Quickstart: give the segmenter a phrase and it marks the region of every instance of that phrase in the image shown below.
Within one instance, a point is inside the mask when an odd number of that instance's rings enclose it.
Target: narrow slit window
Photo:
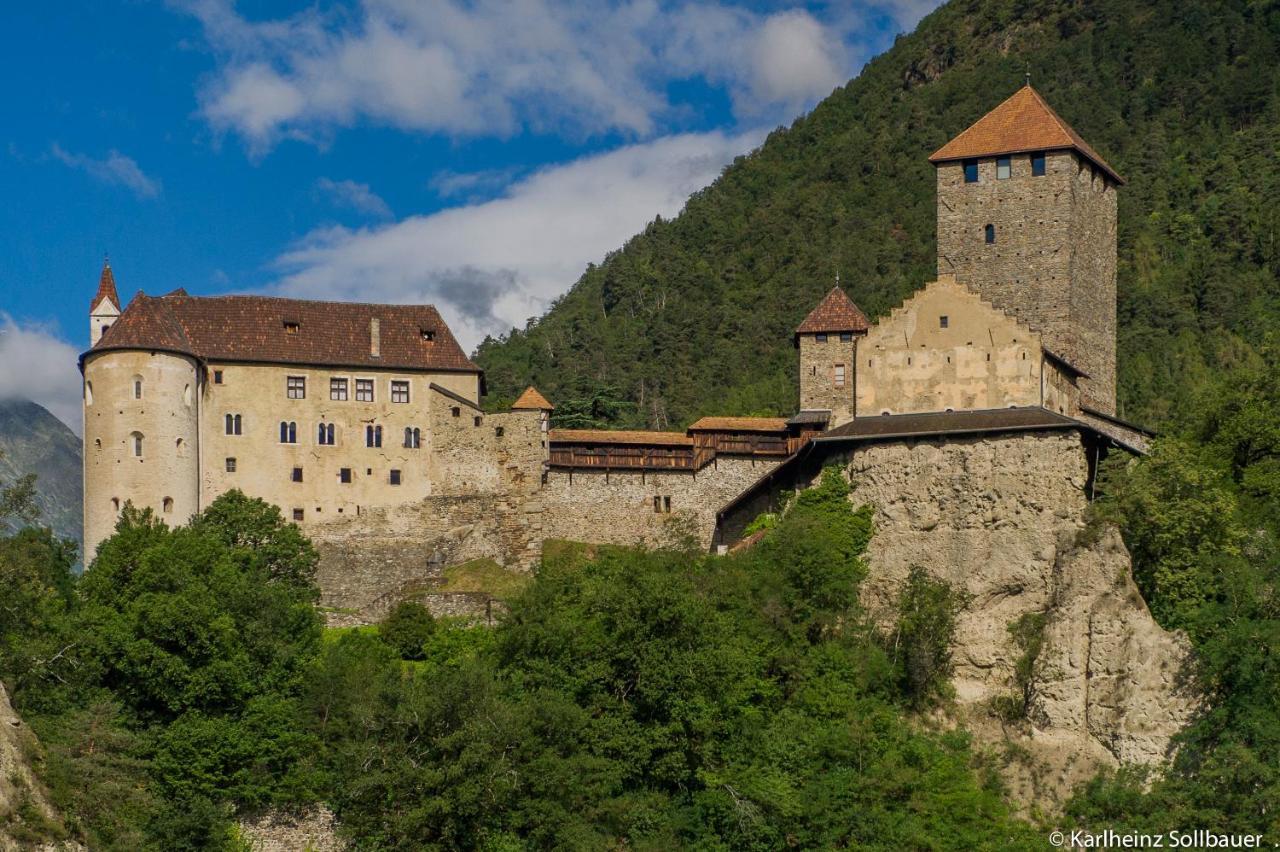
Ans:
[[[225,460],[225,471],[229,473],[235,473],[237,469],[237,460],[233,457],[227,457]]]
[[[986,244],[994,244],[996,241],[996,230],[994,224],[988,224],[984,226],[984,239]]]

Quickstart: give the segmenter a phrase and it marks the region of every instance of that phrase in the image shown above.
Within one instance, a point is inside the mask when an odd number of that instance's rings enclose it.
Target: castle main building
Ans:
[[[179,524],[231,487],[274,503],[319,540],[421,540],[433,564],[467,555],[528,564],[546,537],[624,543],[658,538],[675,516],[686,515],[703,543],[729,543],[748,516],[828,454],[869,442],[1036,430],[1079,432],[1090,445],[1144,449],[1144,432],[1115,418],[1116,286],[1116,191],[1123,179],[1027,85],[931,156],[937,175],[938,275],[874,324],[838,286],[797,327],[799,410],[792,418],[703,418],[683,433],[548,429],[551,404],[532,388],[507,412],[485,414],[479,407],[484,379],[433,307],[329,303],[243,296],[197,298],[178,290],[158,298],[139,293],[122,311],[111,268],[105,267],[90,311],[92,348],[80,359],[84,376],[85,558],[111,533],[124,502],[146,507]]]

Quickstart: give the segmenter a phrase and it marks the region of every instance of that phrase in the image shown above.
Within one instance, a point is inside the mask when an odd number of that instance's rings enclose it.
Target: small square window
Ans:
[[[291,481],[299,483],[303,481],[303,469],[300,467],[293,467],[291,475]]]
[[[498,425],[495,429],[495,436],[499,438],[504,437],[504,427]]]
[[[944,329],[949,327],[949,316],[945,315],[941,315],[939,318],[939,327]]]
[[[476,427],[480,427],[482,424],[482,417],[476,415],[473,419],[473,425]]]
[[[1031,164],[1031,171],[1033,176],[1044,176],[1046,173],[1046,160],[1044,152],[1037,152],[1032,154],[1030,158]]]
[[[284,321],[283,326],[286,334],[297,334],[300,327],[298,322]]]
[[[225,460],[225,470],[229,473],[234,473],[237,469],[237,460],[233,457],[227,457]]]
[[[997,157],[996,164],[996,176],[998,180],[1003,180],[1011,178],[1011,157],[1007,156]]]
[[[963,160],[964,183],[973,183],[978,182],[978,161],[975,159]]]
[[[305,377],[297,376],[289,376],[287,379],[287,397],[290,399],[305,399]]]
[[[853,332],[840,332],[840,342],[852,342],[853,338]]]
[[[408,381],[391,381],[391,399],[393,403],[408,403],[410,394]]]
[[[391,469],[389,472],[389,483],[393,486],[397,486],[401,484],[401,471],[397,469]]]
[[[344,401],[348,399],[349,386],[348,379],[344,378],[331,378],[330,383],[330,396],[331,400]]]
[[[461,409],[455,406],[451,410],[451,415],[455,418],[460,417]]]
[[[213,379],[215,384],[223,384],[223,370],[215,370],[213,374]]]
[[[352,481],[352,470],[349,468],[341,468],[339,474],[339,479],[342,484],[350,484]]]
[[[304,510],[301,508],[294,508],[292,511],[292,517],[295,522],[299,522],[303,520],[304,516]]]
[[[370,402],[374,401],[374,381],[371,379],[355,379],[355,393],[356,401],[363,401]]]
[[[818,343],[826,343],[829,336],[825,333],[819,333],[815,335],[815,341]]]

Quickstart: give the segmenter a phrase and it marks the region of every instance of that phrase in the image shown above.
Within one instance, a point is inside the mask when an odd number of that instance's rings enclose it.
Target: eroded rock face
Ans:
[[[896,599],[912,565],[919,565],[964,593],[968,600],[957,621],[953,655],[957,705],[969,721],[992,718],[989,709],[995,699],[1021,693],[1014,682],[1014,667],[1023,652],[1009,634],[1009,626],[1028,613],[1045,614],[1044,643],[1035,667],[1026,725],[985,725],[990,733],[1019,741],[1056,770],[1064,790],[1073,776],[1119,762],[1154,763],[1167,756],[1171,737],[1185,725],[1197,707],[1194,689],[1184,682],[1190,651],[1186,640],[1157,626],[1131,579],[1129,555],[1114,529],[1091,537],[1083,534],[1087,464],[1079,434],[1058,432],[927,442],[873,445],[856,450],[847,460],[855,504],[872,503],[876,508],[876,531],[869,549],[870,570],[863,587],[863,602],[881,625],[892,624]],[[971,725],[982,736],[984,724]]]
[[[67,833],[58,814],[49,802],[41,785],[30,765],[29,758],[39,747],[35,736],[13,709],[4,686],[0,683],[0,850],[39,850],[43,852],[83,852],[84,846],[66,838]]]

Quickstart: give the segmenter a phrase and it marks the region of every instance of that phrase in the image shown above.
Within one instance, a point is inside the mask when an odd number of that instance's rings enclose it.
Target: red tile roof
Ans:
[[[543,410],[547,411],[554,410],[554,406],[540,393],[533,386],[529,386],[511,406],[512,410]]]
[[[549,431],[549,440],[553,443],[594,444],[622,444],[692,446],[693,439],[685,434],[669,432],[628,430],[576,430],[554,429]]]
[[[796,330],[795,334],[842,332],[866,332],[870,326],[866,316],[850,299],[839,286],[835,286],[810,313]]]
[[[689,426],[687,431],[739,431],[762,432],[785,432],[788,428],[787,418],[748,417],[703,417]]]
[[[118,309],[121,307],[112,270],[108,262],[104,260],[104,265],[100,277],[99,287],[90,305],[91,310],[97,306],[104,297],[109,298],[114,306]]]
[[[1042,150],[1075,150],[1104,171],[1120,184],[1124,179],[1113,169],[1068,125],[1052,109],[1029,84],[1019,90],[929,157],[933,163]]]
[[[192,297],[179,290],[158,298],[139,293],[91,351],[126,349],[163,349],[215,361],[240,361],[325,366],[377,367],[394,369],[480,372],[480,368],[469,360],[434,307],[427,305],[387,305],[327,302],[248,296]],[[379,357],[371,354],[371,320],[379,322]],[[292,333],[285,326],[297,326]]]

